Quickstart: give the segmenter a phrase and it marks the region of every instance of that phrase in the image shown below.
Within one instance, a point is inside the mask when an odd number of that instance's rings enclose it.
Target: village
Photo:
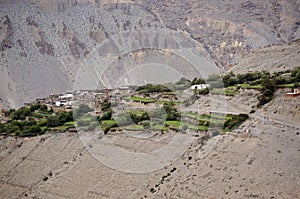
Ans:
[[[124,86],[117,88],[112,89],[92,90],[83,90],[68,92],[61,94],[54,94],[44,98],[39,98],[32,102],[28,103],[24,103],[24,107],[29,107],[35,104],[39,104],[46,105],[48,109],[53,109],[53,112],[66,111],[71,111],[77,108],[81,104],[85,104],[94,110],[95,115],[101,115],[101,105],[104,101],[108,101],[112,104],[117,106],[123,110],[133,110],[137,109],[142,110],[152,110],[156,108],[158,103],[162,108],[163,102],[174,101],[178,101],[179,95],[181,99],[189,99],[193,94],[193,90],[199,90],[208,89],[209,85],[207,84],[199,84],[197,85],[193,85],[184,92],[181,91],[173,92],[171,90],[168,92],[154,92],[150,94],[143,94],[135,91],[133,87]],[[160,102],[155,104],[156,101]]]
[[[2,108],[1,113],[1,134],[8,135],[13,135],[30,136],[42,134],[48,132],[59,132],[72,131],[76,132],[80,129],[87,131],[92,131],[96,129],[102,129],[106,133],[113,131],[131,130],[136,131],[146,129],[162,131],[190,129],[198,131],[206,131],[210,128],[220,127],[224,131],[230,131],[240,125],[250,116],[246,115],[259,111],[261,107],[269,103],[274,100],[276,91],[279,90],[285,100],[296,98],[300,95],[300,89],[297,82],[299,67],[291,71],[271,74],[267,72],[253,72],[235,75],[231,73],[221,76],[212,75],[206,79],[198,78],[191,80],[182,78],[176,82],[164,84],[149,84],[137,86],[124,86],[112,89],[86,90],[73,91],[60,94],[54,94],[44,98],[37,99],[33,102],[24,104],[24,106],[17,110],[12,109],[8,110]],[[216,105],[221,111],[223,106],[225,106],[225,101],[231,100],[235,103],[235,107],[243,107],[241,111],[231,114],[213,109],[217,108],[210,105],[215,99],[221,99]],[[248,102],[243,105],[244,101]],[[34,133],[30,132],[34,129]]]

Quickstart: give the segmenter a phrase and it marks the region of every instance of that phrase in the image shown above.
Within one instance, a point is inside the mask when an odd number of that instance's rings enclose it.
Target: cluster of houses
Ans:
[[[91,91],[93,90],[83,90],[71,92],[66,92],[68,93],[62,94],[50,95],[49,97],[37,99],[35,102],[31,103],[24,103],[25,106],[31,106],[29,105],[38,103],[41,104],[45,104],[48,108],[52,108],[55,112],[60,111],[58,110],[70,111],[75,107],[76,107],[80,104],[86,104],[90,106],[91,108],[98,109],[101,105],[101,104],[104,100],[108,100],[112,102],[117,101],[119,97],[125,94],[129,94],[133,91],[128,87],[119,87],[121,88],[113,89],[106,89]]]
[[[48,108],[52,108],[54,112],[62,110],[67,111],[71,111],[75,106],[75,108],[80,104],[86,104],[97,111],[99,111],[101,107],[101,103],[106,99],[112,103],[116,103],[125,108],[132,108],[132,106],[139,107],[144,109],[153,108],[151,104],[146,105],[136,102],[128,102],[125,97],[133,95],[138,96],[138,94],[133,92],[135,91],[129,87],[120,87],[113,89],[89,90],[85,90],[70,92],[64,94],[50,95],[49,97],[37,99],[34,103],[26,103],[23,105],[28,106],[38,103],[46,105]],[[173,93],[157,93],[150,96],[153,98],[168,100],[177,100],[177,96]],[[300,95],[300,88],[295,88],[293,92],[286,93],[285,96],[287,98],[294,98]],[[209,88],[209,84],[197,84],[190,87],[191,90],[199,90]],[[5,110],[3,107],[1,110],[0,116],[3,115],[4,117]]]

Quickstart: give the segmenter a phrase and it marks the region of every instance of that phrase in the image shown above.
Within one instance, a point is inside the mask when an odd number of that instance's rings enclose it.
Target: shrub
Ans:
[[[5,112],[5,117],[9,117],[11,115],[15,112],[15,109],[11,109]]]
[[[11,115],[12,119],[15,120],[24,120],[26,117],[31,115],[32,111],[31,112],[30,108],[24,107],[22,107],[16,111],[12,112]]]
[[[144,126],[142,127],[145,129],[149,129],[151,126],[150,122],[148,121],[143,121],[139,123]]]
[[[41,105],[42,104],[32,104],[30,107],[31,112],[35,112],[33,111],[40,109]]]
[[[19,126],[15,125],[11,123],[7,123],[9,124],[6,124],[4,130],[5,128],[5,132],[8,134],[15,133],[15,132],[20,130]]]
[[[25,126],[18,135],[23,137],[28,136],[34,136],[39,135],[44,133],[44,132],[39,126],[33,125],[35,126]]]
[[[233,116],[229,119],[228,119],[225,121],[223,129],[226,130],[231,130],[237,127],[249,118],[250,117],[246,114],[240,114],[238,115],[230,115]]]
[[[47,106],[43,104],[43,105],[40,106],[40,111],[45,112],[49,111],[48,110],[48,107]]]
[[[129,112],[130,116],[130,117],[135,124],[137,124],[142,121],[146,120],[150,120],[150,118],[147,112],[137,113],[133,112]]]
[[[111,110],[111,105],[112,107],[111,102],[107,101],[109,100],[104,100],[101,104],[101,111],[105,111],[104,112],[109,110],[110,108]]]
[[[198,94],[205,95],[209,94],[209,89],[207,88],[199,90],[198,89]]]
[[[102,116],[100,119],[101,120],[110,120],[112,117],[112,110],[110,109],[108,109]]]
[[[51,116],[47,118],[47,126],[50,127],[55,127],[60,125],[60,122],[58,117],[56,116]]]

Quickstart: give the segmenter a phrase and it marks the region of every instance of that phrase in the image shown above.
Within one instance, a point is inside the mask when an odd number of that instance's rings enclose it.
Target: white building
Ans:
[[[59,100],[61,101],[56,101],[55,104],[57,107],[68,105],[69,105],[69,102],[66,100]]]
[[[209,87],[209,84],[200,84],[196,85],[192,85],[191,88],[193,90],[198,90],[205,89]]]
[[[58,97],[61,99],[69,99],[73,98],[73,94],[66,94]]]

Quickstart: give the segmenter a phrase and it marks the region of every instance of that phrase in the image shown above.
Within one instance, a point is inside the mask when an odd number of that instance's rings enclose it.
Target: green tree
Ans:
[[[111,110],[111,102],[107,101],[109,100],[104,100],[101,104],[101,111],[105,111],[104,112],[109,110],[110,108]]]
[[[56,116],[51,116],[47,118],[47,126],[50,127],[55,127],[60,125],[60,122],[58,117]]]
[[[276,85],[274,81],[274,80],[267,78],[263,78],[261,83],[263,91],[264,90],[269,90],[273,92],[274,90],[275,92],[276,86]]]
[[[257,106],[259,107],[269,102],[273,99],[273,94],[276,88],[276,84],[275,84],[274,80],[272,80],[266,77],[264,77],[261,83],[262,87],[261,92],[263,93],[259,96],[258,97],[259,102]]]
[[[112,110],[110,109],[108,109],[102,116],[100,119],[101,120],[110,120],[112,117]]]
[[[178,113],[177,107],[176,109],[175,105],[173,101],[169,102],[164,103],[164,110],[165,110],[167,114],[167,118],[165,119],[170,120],[177,120],[179,119],[181,115],[179,111]]]
[[[41,105],[42,104],[32,104],[30,107],[31,112],[35,112],[33,111],[40,109]]]
[[[48,108],[44,103],[42,106],[41,104],[40,111],[45,112],[49,111],[48,110]]]

